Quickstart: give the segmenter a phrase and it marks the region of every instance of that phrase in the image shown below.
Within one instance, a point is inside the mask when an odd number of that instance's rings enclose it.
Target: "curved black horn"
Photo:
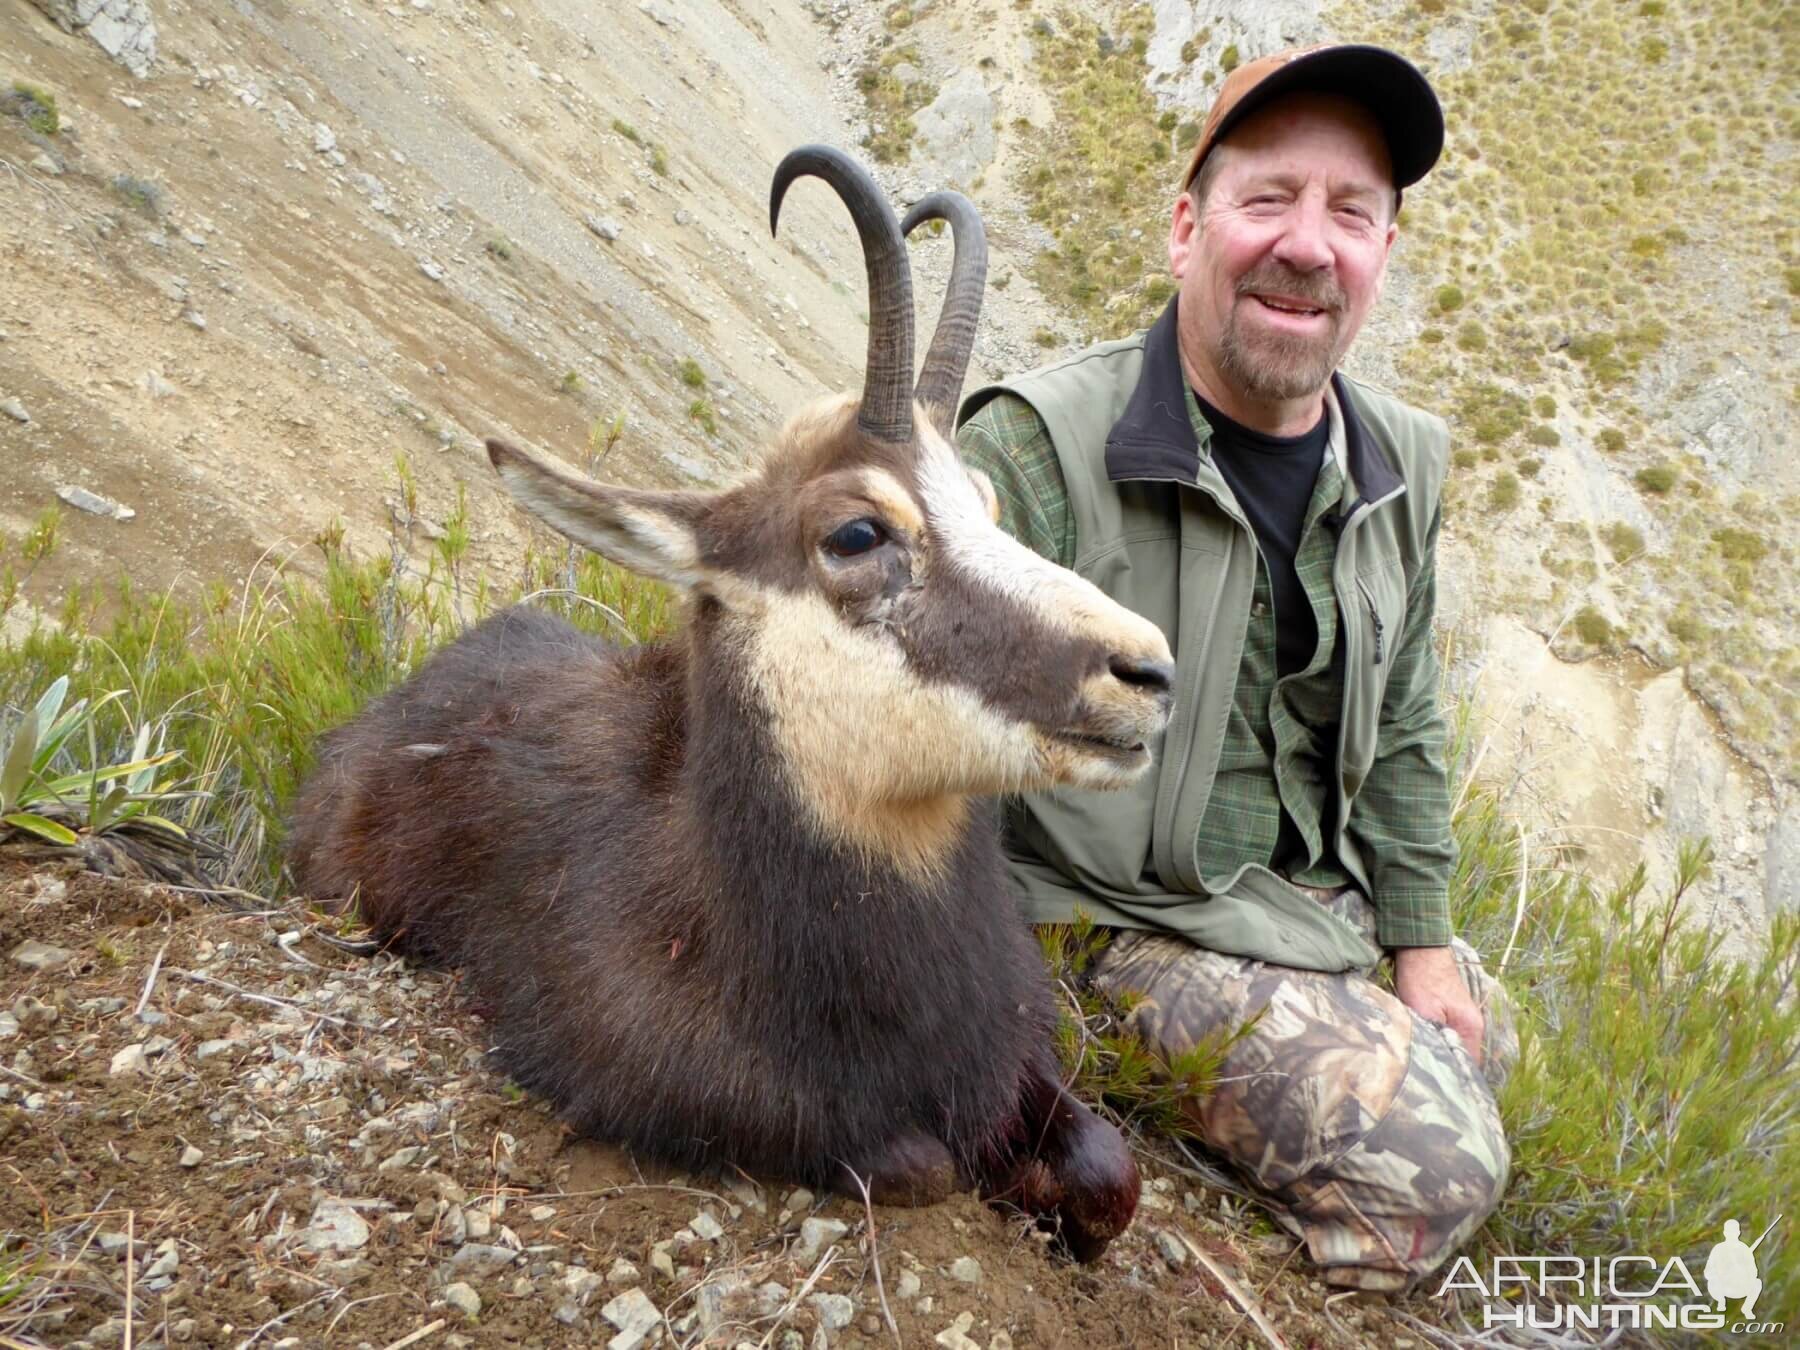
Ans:
[[[796,178],[809,175],[824,179],[838,194],[850,211],[864,251],[869,291],[869,329],[867,366],[858,423],[869,435],[893,443],[910,443],[914,434],[912,394],[913,356],[912,289],[905,243],[891,206],[868,172],[842,151],[823,145],[807,145],[788,153],[775,170],[770,197],[770,227],[774,234],[784,193]]]
[[[904,235],[926,220],[943,219],[951,225],[954,243],[953,262],[940,315],[915,392],[916,399],[926,409],[938,431],[948,439],[954,431],[954,419],[973,346],[977,322],[983,299],[988,257],[984,226],[973,202],[955,191],[940,191],[928,195],[913,206],[901,223]]]

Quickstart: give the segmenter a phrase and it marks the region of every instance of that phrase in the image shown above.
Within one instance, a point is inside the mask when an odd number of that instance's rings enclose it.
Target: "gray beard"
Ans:
[[[1220,336],[1219,370],[1246,394],[1262,402],[1299,399],[1322,390],[1344,354],[1337,338],[1342,319],[1334,313],[1330,332],[1317,340],[1288,335],[1263,333],[1250,338],[1240,332],[1235,306]]]

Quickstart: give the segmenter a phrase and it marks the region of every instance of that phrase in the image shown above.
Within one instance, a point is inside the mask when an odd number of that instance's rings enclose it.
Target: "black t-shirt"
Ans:
[[[1273,437],[1238,423],[1196,394],[1197,405],[1212,429],[1209,454],[1235,496],[1256,536],[1268,574],[1277,623],[1277,673],[1282,676],[1304,669],[1314,658],[1318,641],[1317,623],[1294,564],[1307,512],[1328,445],[1330,423],[1323,409],[1315,427],[1294,437]]]

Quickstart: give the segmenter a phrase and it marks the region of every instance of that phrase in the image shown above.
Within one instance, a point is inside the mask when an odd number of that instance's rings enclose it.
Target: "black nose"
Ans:
[[[1142,688],[1147,692],[1166,698],[1171,695],[1175,671],[1172,663],[1124,656],[1115,654],[1109,659],[1109,669],[1113,676],[1122,682]]]

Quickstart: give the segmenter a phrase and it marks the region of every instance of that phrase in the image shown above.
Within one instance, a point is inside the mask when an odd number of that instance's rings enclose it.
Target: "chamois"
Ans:
[[[582,1131],[688,1167],[728,1166],[855,1194],[852,1173],[883,1203],[930,1203],[969,1183],[1034,1215],[1083,1260],[1097,1256],[1134,1214],[1139,1176],[1119,1133],[1071,1097],[1057,1077],[1052,986],[1006,880],[994,798],[1046,786],[1111,789],[1139,778],[1170,712],[1171,656],[1162,632],[1003,533],[991,483],[962,464],[949,439],[982,297],[986,255],[978,214],[963,197],[938,192],[909,216],[950,220],[956,252],[940,322],[915,392],[910,271],[900,222],[866,170],[828,146],[788,154],[773,177],[770,226],[797,177],[821,177],[848,206],[864,248],[871,314],[864,390],[800,411],[744,482],[718,492],[637,490],[597,484],[539,455],[491,440],[488,454],[506,486],[527,509],[582,546],[686,591],[685,623],[667,639],[621,650],[530,607],[501,611],[431,657],[414,676],[327,737],[296,805],[288,857],[301,890],[316,897],[351,897],[381,937],[425,958],[459,967],[490,1014],[498,1064]]]

